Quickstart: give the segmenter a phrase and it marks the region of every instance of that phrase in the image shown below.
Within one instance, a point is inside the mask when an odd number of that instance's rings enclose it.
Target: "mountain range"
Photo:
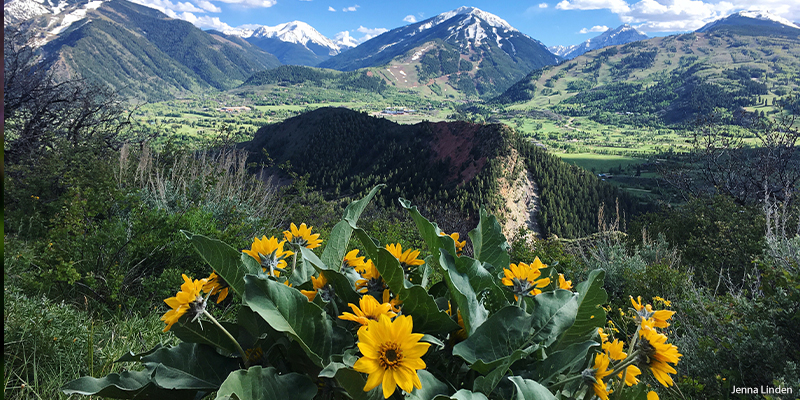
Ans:
[[[624,24],[615,29],[610,29],[595,37],[580,44],[567,46],[552,46],[548,48],[552,53],[557,55],[566,59],[571,59],[587,52],[608,46],[624,44],[649,38],[648,36],[627,24]]]
[[[440,78],[466,90],[484,96],[502,91],[531,70],[560,62],[560,58],[550,53],[542,43],[522,33],[499,17],[473,7],[462,7],[419,22],[394,29],[369,40],[350,50],[320,63],[319,67],[349,71],[361,68],[385,65],[401,65],[402,80],[395,76],[398,83],[406,83],[428,85],[438,84],[435,79]]]
[[[310,25],[301,21],[292,21],[272,27],[268,26],[260,26],[256,28],[223,30],[226,35],[238,36],[272,54],[276,56],[282,64],[314,66],[325,60],[342,52],[350,49],[358,45],[352,39],[348,41],[341,40],[335,41],[328,38],[321,34]]]

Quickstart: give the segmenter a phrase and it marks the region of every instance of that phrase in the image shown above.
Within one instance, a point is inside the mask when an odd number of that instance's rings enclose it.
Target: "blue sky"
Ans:
[[[245,25],[263,25],[272,26],[295,20],[306,22],[330,39],[346,33],[357,40],[362,41],[388,30],[432,17],[440,13],[464,6],[472,6],[499,16],[524,33],[548,46],[577,44],[595,36],[606,29],[629,23],[650,36],[662,36],[696,29],[708,22],[741,10],[763,10],[795,22],[800,22],[800,0],[541,0],[537,1],[441,0],[437,1],[409,0],[396,2],[347,0],[132,0],[138,3],[159,9],[172,17],[187,20],[204,29],[219,29],[239,27]]]

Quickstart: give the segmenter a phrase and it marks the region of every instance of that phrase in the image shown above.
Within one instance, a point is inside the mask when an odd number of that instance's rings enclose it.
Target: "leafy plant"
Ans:
[[[357,224],[362,212],[381,186],[346,207],[342,220],[333,227],[321,256],[311,251],[319,241],[304,224],[284,232],[285,241],[264,237],[242,252],[218,240],[183,231],[203,259],[214,269],[214,276],[195,280],[184,275],[184,284],[176,296],[165,300],[171,308],[162,318],[183,344],[120,357],[119,362],[138,361],[144,370],[117,372],[101,378],[83,377],[64,385],[64,393],[123,398],[198,398],[216,390],[216,399],[269,398],[271,393],[299,399],[322,398],[376,399],[403,396],[416,399],[465,398],[584,399],[596,394],[607,400],[609,384],[625,398],[645,398],[644,384],[622,391],[625,380],[632,386],[641,372],[635,365],[650,369],[664,385],[672,384],[670,363],[676,364],[681,354],[656,329],[664,326],[673,312],[652,310],[651,305],[634,304],[639,324],[626,354],[619,339],[611,343],[599,328],[605,325],[603,270],[595,270],[575,288],[537,258],[532,264],[510,264],[509,247],[496,218],[481,211],[478,226],[469,233],[474,256],[462,255],[463,243],[422,216],[408,200],[400,199],[431,253],[423,260],[418,259],[419,251],[379,243]],[[223,297],[231,294],[242,299],[234,320],[218,322],[206,306],[211,296]],[[366,262],[346,252],[353,236],[360,242]],[[436,283],[429,279],[434,272],[443,278]],[[339,311],[349,307],[353,313]]]

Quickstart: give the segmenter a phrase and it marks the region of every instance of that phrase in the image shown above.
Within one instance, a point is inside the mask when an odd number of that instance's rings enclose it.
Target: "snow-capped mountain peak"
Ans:
[[[752,10],[747,11],[739,11],[738,15],[743,17],[762,20],[776,22],[793,28],[800,29],[798,25],[785,18],[764,11]]]
[[[311,26],[304,22],[296,20],[274,26],[256,26],[253,30],[253,26],[222,31],[223,33],[231,35],[239,36],[243,38],[275,38],[284,42],[298,44],[308,48],[310,43],[329,49],[328,53],[332,56],[341,52],[342,48],[332,40],[324,36]]]
[[[574,58],[586,52],[608,46],[624,44],[635,41],[647,39],[646,35],[628,24],[623,24],[617,28],[607,30],[599,35],[580,44],[567,46],[552,46],[548,48],[552,53],[568,59]]]

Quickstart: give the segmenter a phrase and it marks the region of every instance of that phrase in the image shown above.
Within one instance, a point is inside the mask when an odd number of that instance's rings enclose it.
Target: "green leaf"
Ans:
[[[590,341],[580,343],[576,343],[569,346],[565,349],[548,354],[547,358],[543,360],[538,360],[527,367],[531,374],[531,378],[546,385],[559,374],[568,374],[573,372],[577,373],[583,366],[586,360],[587,355],[591,348],[599,346],[598,342]]]
[[[600,269],[590,272],[587,280],[577,285],[575,290],[578,294],[576,300],[578,307],[575,323],[568,329],[555,345],[554,350],[562,350],[575,343],[580,343],[592,338],[595,334],[598,328],[605,326],[606,318],[606,311],[600,306],[606,303],[608,297],[603,285],[605,272]]]
[[[386,248],[378,248],[366,232],[360,228],[355,228],[355,232],[364,247],[367,254],[373,261],[382,277],[393,293],[397,294],[403,303],[402,308],[404,315],[409,315],[413,317],[414,331],[434,334],[439,333],[447,333],[460,328],[445,312],[439,309],[433,297],[427,293],[424,287],[412,284],[406,280],[399,262]]]
[[[184,315],[179,320],[170,330],[173,334],[184,342],[191,343],[199,343],[209,345],[223,350],[230,354],[239,356],[238,350],[230,338],[217,326],[210,322],[201,325],[199,320],[192,322],[188,316]],[[233,323],[221,322],[223,326],[233,337],[237,337],[239,326]]]
[[[430,400],[439,395],[446,395],[449,391],[447,385],[437,379],[429,372],[423,369],[417,371],[421,385],[421,389],[414,388],[411,393],[408,393],[405,398],[415,400]]]
[[[221,241],[181,230],[186,237],[193,244],[195,249],[200,255],[214,270],[221,277],[227,282],[231,289],[241,297],[244,291],[244,284],[243,277],[247,274],[257,274],[261,269],[253,270],[253,263],[248,265],[243,261],[243,257],[252,258],[248,255],[236,250],[227,244]]]
[[[491,315],[488,320],[477,329],[474,334],[454,347],[453,354],[461,357],[479,372],[485,374],[519,351],[533,351],[529,347],[541,344],[548,347],[557,337],[574,323],[577,305],[571,292],[559,289],[558,291],[540,294],[534,297],[535,310],[531,316],[517,306],[508,306]]]
[[[529,356],[533,352],[539,348],[538,344],[524,349],[515,350],[510,356],[503,358],[501,362],[492,370],[487,375],[476,378],[476,379],[473,385],[473,390],[479,392],[490,395],[494,389],[506,374],[513,363],[514,363]],[[485,367],[478,367],[475,369],[482,369]],[[476,364],[481,363],[480,359]]]
[[[296,287],[310,280],[311,277],[316,271],[312,264],[306,261],[305,257],[300,257],[296,248],[294,248],[295,254],[293,257],[297,256],[297,259],[295,267],[289,277],[289,283]],[[300,252],[304,254],[303,250],[311,251],[304,247],[300,246]],[[291,260],[287,260],[288,265],[291,266]]]
[[[335,379],[341,388],[342,387],[353,400],[380,400],[384,399],[380,385],[367,392],[363,391],[366,381],[364,375],[354,370],[347,368],[337,370]]]
[[[556,400],[556,397],[545,387],[535,381],[516,376],[513,376],[508,378],[516,386],[516,396],[515,400]]]
[[[328,282],[333,288],[336,295],[338,297],[345,303],[349,303],[358,304],[360,296],[355,292],[353,284],[349,279],[336,270],[331,269],[318,258],[311,250],[302,247],[302,257],[319,272],[321,273],[325,270],[325,276]]]
[[[489,400],[483,393],[477,392],[473,392],[466,389],[461,389],[454,394],[450,396],[442,395],[435,397],[434,400]]]
[[[347,337],[346,333],[334,333],[334,330],[343,330],[337,327],[323,309],[311,302],[297,290],[268,279],[264,279],[248,274],[245,278],[246,291],[243,300],[244,304],[260,315],[273,329],[287,334],[301,346],[314,363],[321,367],[329,363],[331,354],[340,354],[344,347],[352,347],[352,334],[348,343],[338,339]],[[334,350],[334,342],[338,345]]]
[[[356,223],[362,213],[379,189],[383,188],[385,185],[381,184],[375,186],[364,198],[352,202],[346,208],[342,220],[334,226],[329,237],[328,242],[322,254],[321,258],[322,262],[330,268],[339,271],[343,259],[346,254],[347,248],[353,232],[352,226],[356,226]]]
[[[263,368],[258,365],[245,370],[241,370],[231,373],[218,390],[216,399],[222,399],[235,394],[239,399],[258,400],[270,400],[274,399],[295,400],[312,400],[317,392],[317,387],[311,379],[304,375],[293,373],[279,375],[277,370],[273,367]]]
[[[230,373],[239,367],[238,360],[219,355],[212,347],[195,343],[182,343],[170,348],[161,347],[152,352],[144,353],[138,358],[144,365],[144,371],[128,371],[118,374],[114,373],[102,378],[82,377],[66,384],[61,390],[66,394],[98,395],[104,397],[132,399],[157,398],[193,398],[198,391],[215,391]],[[138,356],[128,356],[133,359]]]
[[[158,387],[149,379],[153,368],[140,371],[125,371],[119,374],[113,373],[101,378],[96,378],[87,376],[79,378],[68,383],[61,388],[62,392],[68,395],[74,394],[85,395],[96,395],[104,398],[127,399],[141,399],[164,398],[183,400],[191,400],[195,398],[197,390],[168,390]]]
[[[162,344],[158,344],[152,349],[141,353],[135,354],[131,351],[114,361],[114,363],[125,362],[140,362],[142,357],[151,354],[156,351],[162,348]]]
[[[438,235],[441,231],[436,224],[431,222],[420,214],[417,208],[411,205],[409,201],[401,198],[400,202],[410,213],[433,256],[435,263],[439,268],[449,288],[452,298],[456,303],[461,313],[468,335],[473,333],[477,327],[485,321],[489,313],[485,306],[486,304],[495,305],[494,311],[508,304],[505,290],[498,286],[496,277],[478,261],[466,256],[456,257],[455,243],[451,237]],[[482,293],[486,302],[478,301],[477,293]]]
[[[497,271],[501,271],[509,266],[510,260],[509,254],[510,246],[502,233],[502,229],[495,216],[487,214],[484,208],[480,208],[480,221],[477,227],[469,233],[472,242],[474,254],[474,258],[482,262],[487,263],[494,267]]]

